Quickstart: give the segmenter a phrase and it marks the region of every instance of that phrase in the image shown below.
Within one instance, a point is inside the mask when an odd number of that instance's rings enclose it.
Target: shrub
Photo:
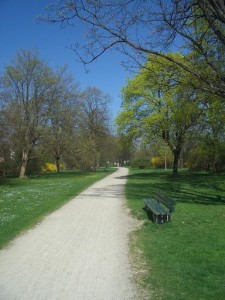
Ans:
[[[140,158],[133,160],[131,163],[131,167],[137,167],[141,169],[148,168],[152,167],[151,166],[150,164],[150,160],[147,158]]]
[[[156,157],[152,157],[151,160],[151,164],[153,168],[163,168],[165,163],[165,162],[164,158],[163,158],[159,156],[154,156]]]
[[[55,164],[51,163],[45,163],[43,167],[42,168],[43,172],[56,172],[57,171],[56,166]]]

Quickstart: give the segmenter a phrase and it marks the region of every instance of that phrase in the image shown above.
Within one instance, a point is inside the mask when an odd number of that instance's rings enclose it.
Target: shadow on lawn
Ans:
[[[225,175],[213,175],[197,173],[195,174],[186,172],[182,173],[178,178],[174,178],[168,173],[163,172],[145,171],[145,172],[135,173],[137,174],[128,175],[128,183],[129,187],[127,191],[127,195],[133,199],[135,198],[138,201],[142,201],[146,198],[151,198],[155,191],[159,191],[164,194],[170,197],[178,202],[187,203],[191,203],[207,205],[218,205],[225,204],[225,184],[222,182],[225,182]]]

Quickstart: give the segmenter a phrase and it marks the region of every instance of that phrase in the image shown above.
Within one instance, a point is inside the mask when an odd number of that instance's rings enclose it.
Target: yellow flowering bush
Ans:
[[[45,172],[56,172],[57,168],[56,170],[56,165],[52,163],[45,163],[43,167],[42,166],[42,171]]]

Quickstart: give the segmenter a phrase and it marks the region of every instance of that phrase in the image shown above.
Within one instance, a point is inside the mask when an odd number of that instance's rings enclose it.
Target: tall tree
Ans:
[[[54,77],[50,68],[41,60],[36,52],[27,50],[21,50],[16,56],[16,60],[6,67],[2,79],[2,95],[4,95],[4,101],[7,101],[7,105],[4,112],[7,114],[7,124],[13,143],[15,149],[21,153],[21,162],[19,176],[23,179],[26,175],[26,169],[33,149],[38,143],[42,130],[42,126],[46,121],[46,105],[48,100],[48,96],[51,89],[55,84]]]
[[[0,112],[0,177],[5,177],[6,173],[7,162],[9,161],[10,153],[9,149],[11,148],[8,132],[7,133],[5,124],[6,126],[4,111],[1,107]]]
[[[199,140],[196,144],[196,148],[203,149],[205,161],[205,165],[207,165],[208,170],[213,173],[219,171],[221,168],[220,164],[221,158],[224,154],[224,148],[225,136],[224,132],[225,128],[225,108],[221,101],[217,99],[212,99],[211,100],[209,96],[206,108],[205,118],[206,118],[205,122],[205,126],[203,131]],[[199,154],[198,157],[199,160]]]
[[[56,166],[57,172],[60,173],[60,160],[62,156],[72,144],[74,136],[74,131],[78,122],[77,117],[78,112],[79,108],[79,97],[80,93],[77,85],[69,74],[65,73],[66,69],[62,68],[62,69],[57,71],[55,75],[55,83],[54,88],[50,91],[48,100],[47,109],[47,122],[45,128],[43,132],[42,139],[43,147],[49,151],[54,158]]]
[[[142,69],[139,74],[134,77],[123,90],[124,104],[124,109],[117,120],[121,130],[124,134],[126,132],[135,138],[145,136],[148,140],[152,136],[157,136],[164,140],[171,150],[173,154],[173,175],[178,176],[178,164],[182,148],[186,140],[188,131],[194,126],[201,115],[201,108],[196,97],[195,91],[180,84],[182,75],[179,69],[164,59],[158,57],[152,61],[150,56],[146,69]]]
[[[95,154],[96,159],[95,162],[95,167],[98,166],[101,159],[104,155],[105,149],[105,141],[110,134],[109,127],[110,118],[109,115],[109,104],[111,100],[110,96],[103,93],[100,89],[93,87],[89,87],[82,93],[81,112],[81,121],[80,125],[82,130],[82,134],[84,134],[89,141],[89,145],[91,145],[92,149],[92,153]]]

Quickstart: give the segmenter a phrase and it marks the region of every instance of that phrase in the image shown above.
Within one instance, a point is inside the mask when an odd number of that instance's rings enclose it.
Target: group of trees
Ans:
[[[86,40],[71,47],[84,64],[89,64],[110,49],[115,49],[121,52],[128,58],[127,66],[134,67],[137,73],[123,89],[123,110],[117,120],[121,135],[120,140],[121,159],[130,156],[131,140],[137,145],[162,145],[158,148],[169,150],[173,156],[173,174],[177,176],[178,164],[181,155],[189,159],[189,164],[193,167],[200,165],[215,171],[224,164],[224,110],[225,82],[225,3],[221,0],[119,0],[115,1],[97,0],[63,0],[52,2],[46,9],[46,15],[40,19],[52,23],[58,23],[63,26],[81,26],[87,29]],[[13,107],[16,116],[21,116],[24,122],[15,122],[14,129],[9,129],[8,135],[3,135],[3,146],[10,142],[19,145],[18,136],[24,141],[21,150],[24,166],[34,147],[49,134],[47,145],[53,149],[55,160],[59,160],[63,149],[68,150],[67,143],[71,138],[77,141],[71,151],[79,156],[81,152],[86,154],[89,159],[89,150],[93,149],[95,164],[99,159],[102,138],[105,134],[106,126],[93,125],[93,121],[99,120],[99,115],[86,101],[86,106],[78,110],[79,114],[72,118],[68,112],[68,105],[75,107],[71,103],[76,97],[69,93],[62,97],[67,104],[63,108],[65,117],[63,121],[56,115],[61,108],[62,102],[58,103],[55,96],[58,93],[65,93],[61,87],[66,87],[62,80],[69,80],[59,74],[52,75],[50,69],[43,66],[40,73],[45,74],[44,78],[15,84],[15,88],[2,93],[5,99],[9,98],[9,92],[22,99],[24,107],[23,114],[21,114],[21,107],[17,102],[9,104],[0,121],[3,125],[0,133],[4,132],[5,120],[13,119],[10,108]],[[21,76],[20,71],[8,68],[4,83],[13,82],[13,76]],[[65,126],[68,133],[71,120],[77,120],[71,128],[79,128],[75,135],[66,136],[62,133]],[[27,101],[27,84],[32,84],[33,101]],[[46,97],[51,100],[52,105],[46,104]],[[35,66],[35,62],[26,73],[31,72]],[[27,113],[28,108],[33,110],[33,115]],[[79,121],[85,119],[82,127]],[[34,124],[27,130],[27,124]],[[47,118],[47,112],[53,115]],[[100,121],[105,124],[105,118]],[[65,156],[71,157],[68,152]],[[11,150],[10,156],[14,155]]]
[[[100,164],[105,164],[109,161],[116,161],[114,149],[115,138],[110,130],[108,110],[109,110],[110,97],[97,88],[91,86],[82,91],[69,73],[67,73],[65,68],[54,70],[43,61],[35,51],[21,50],[16,56],[15,60],[5,68],[0,79],[0,147],[0,171],[2,176],[17,172],[22,179],[32,168],[36,173],[45,162],[55,162],[58,173],[60,169],[60,162],[71,168],[79,168],[94,169]]]
[[[47,7],[47,13],[42,19],[51,23],[59,23],[64,26],[78,26],[80,21],[87,26],[86,43],[82,42],[79,49],[77,44],[73,49],[81,61],[87,65],[110,49],[116,49],[128,57],[128,67],[139,67],[138,74],[123,88],[123,110],[117,121],[123,141],[127,140],[129,145],[131,140],[135,140],[135,145],[142,143],[146,145],[157,143],[163,147],[169,148],[173,155],[173,174],[177,175],[178,162],[181,155],[189,153],[193,161],[188,163],[193,167],[199,164],[214,170],[223,164],[224,132],[224,111],[225,77],[224,63],[225,47],[225,3],[221,0],[155,0],[151,1],[137,0],[131,0],[108,1],[102,0],[82,1],[64,0],[59,2],[55,1]]]
[[[170,150],[173,155],[173,175],[177,176],[178,172],[178,167],[182,152],[186,151],[186,163],[192,168],[198,167],[217,171],[225,166],[225,156],[223,150],[225,146],[225,106],[221,97],[196,88],[191,83],[191,78],[187,78],[182,69],[161,57],[156,57],[152,58],[151,54],[146,64],[134,78],[130,80],[127,85],[123,90],[123,110],[118,117],[117,121],[119,128],[121,134],[128,136],[132,139],[153,147],[157,142],[158,150],[158,156],[167,145],[166,151]],[[171,54],[171,57],[179,55],[177,54]],[[181,60],[185,60],[185,57],[180,57]]]

